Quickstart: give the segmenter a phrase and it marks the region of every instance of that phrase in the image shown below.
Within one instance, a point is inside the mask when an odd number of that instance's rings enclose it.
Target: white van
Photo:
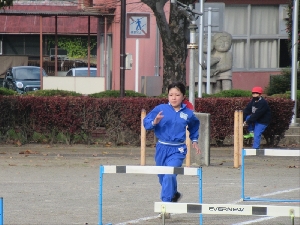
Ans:
[[[85,77],[88,77],[88,67],[81,67],[77,68],[73,68],[68,71],[66,75],[67,76]],[[90,77],[96,77],[97,75],[97,68],[91,67],[90,68]]]

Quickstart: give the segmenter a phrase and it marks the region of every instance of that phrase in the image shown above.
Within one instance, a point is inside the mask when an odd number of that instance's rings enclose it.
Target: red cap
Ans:
[[[263,93],[263,89],[260,87],[253,87],[252,92],[253,93],[257,93],[262,94]]]

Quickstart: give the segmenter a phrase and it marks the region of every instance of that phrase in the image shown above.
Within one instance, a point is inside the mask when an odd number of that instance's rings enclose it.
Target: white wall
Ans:
[[[91,94],[100,92],[105,91],[105,78],[103,77],[67,77],[53,76],[49,76],[47,77],[43,77],[43,90],[55,89],[61,90],[74,91],[78,93],[85,94]]]

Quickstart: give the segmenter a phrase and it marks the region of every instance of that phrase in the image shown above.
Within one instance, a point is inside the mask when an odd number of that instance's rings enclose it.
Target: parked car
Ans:
[[[18,66],[16,67],[12,67],[8,69],[4,78],[3,83],[3,87],[6,88],[14,90],[21,94],[30,91],[40,90],[40,67],[32,66]],[[47,75],[43,68],[43,76],[47,76]]]
[[[83,77],[87,77],[88,75],[88,67],[79,67],[77,68],[73,68],[68,71],[66,75],[67,76]],[[97,68],[93,67],[90,67],[90,77],[96,77],[97,75]]]

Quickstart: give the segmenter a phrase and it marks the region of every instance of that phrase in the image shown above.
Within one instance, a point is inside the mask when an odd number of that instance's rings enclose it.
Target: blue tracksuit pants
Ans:
[[[248,127],[248,131],[250,132],[254,132],[254,138],[252,147],[255,149],[259,149],[260,147],[261,136],[265,129],[266,129],[267,125],[256,122],[253,124],[249,124]],[[246,119],[247,120],[250,116],[247,116]]]
[[[186,156],[187,150],[187,149],[185,144],[174,146],[162,144],[158,142],[156,145],[156,151],[155,156],[156,166],[162,166],[181,167]],[[177,191],[177,183],[176,174],[160,174],[158,175],[159,179],[159,183],[160,183],[162,188],[161,191],[161,200],[164,202],[171,202],[172,199],[174,195]]]

